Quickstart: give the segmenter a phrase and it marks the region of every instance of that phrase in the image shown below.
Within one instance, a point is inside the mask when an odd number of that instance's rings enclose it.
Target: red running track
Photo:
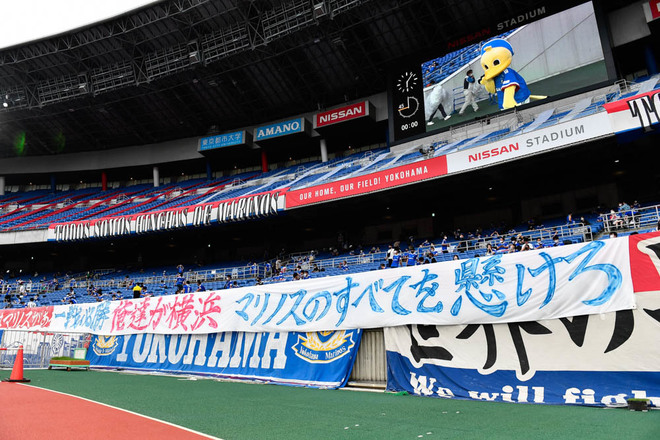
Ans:
[[[0,386],[0,440],[72,440],[76,439],[95,440],[126,440],[130,439],[151,440],[207,440],[216,438],[165,422],[75,396],[21,384],[2,382]]]

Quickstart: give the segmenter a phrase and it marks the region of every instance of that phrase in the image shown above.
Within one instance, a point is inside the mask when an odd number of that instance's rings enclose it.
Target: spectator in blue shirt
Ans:
[[[407,257],[408,257],[407,262],[407,266],[415,266],[416,264],[416,260],[417,256],[413,247],[408,250]]]
[[[449,245],[448,241],[448,237],[445,235],[441,243],[441,247],[442,253],[448,253]]]
[[[204,285],[202,284],[201,280],[198,280],[197,283],[197,292],[202,292],[206,291],[206,289]]]
[[[400,251],[395,249],[392,258],[392,262],[391,267],[394,268],[398,268],[400,265],[401,259],[401,255]]]
[[[176,286],[176,290],[178,294],[180,292],[183,290],[185,281],[185,278],[184,278],[182,273],[179,273],[177,277],[175,282]]]

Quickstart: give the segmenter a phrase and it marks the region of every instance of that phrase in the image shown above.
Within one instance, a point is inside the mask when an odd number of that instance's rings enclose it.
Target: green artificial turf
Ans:
[[[124,374],[111,372],[30,370],[25,373],[32,381],[31,385],[69,393],[140,413],[225,439],[418,439],[583,439],[660,438],[660,411],[631,412],[626,409],[610,409],[452,400],[385,393],[311,389],[271,385],[220,382],[204,379],[193,381],[182,378]]]

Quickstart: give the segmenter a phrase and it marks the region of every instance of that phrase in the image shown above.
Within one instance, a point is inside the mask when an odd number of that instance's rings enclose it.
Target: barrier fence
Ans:
[[[23,346],[24,350],[24,368],[47,368],[51,358],[58,356],[66,356],[73,357],[74,350],[77,348],[86,348],[89,342],[89,335],[85,334],[75,334],[48,332],[32,331],[20,331],[6,330],[1,334],[0,343],[0,368],[5,369],[11,369],[19,346]]]
[[[535,239],[549,240],[556,235],[560,241],[579,238],[583,242],[594,240],[591,226],[580,223],[568,224],[513,233],[502,234],[495,237],[490,236],[463,240],[453,240],[448,243],[448,252],[456,252],[485,250],[489,243],[496,245],[501,236],[508,242],[519,235]],[[86,288],[92,285],[96,288],[132,288],[134,282],[172,286],[176,284],[177,275],[151,273],[122,279],[119,272],[115,278],[100,279],[97,277],[110,276],[115,272],[112,268],[95,271],[93,278],[87,278],[83,273],[73,277],[76,281],[73,287]],[[298,263],[303,270],[312,272],[315,265],[320,269],[336,268],[345,262],[348,266],[386,261],[386,252],[377,252],[354,255],[341,255],[336,257],[319,259],[309,259],[310,253],[292,254],[282,261],[282,266],[287,266],[290,272]],[[184,275],[186,280],[192,283],[201,282],[224,281],[229,276],[233,280],[249,280],[258,277],[267,278],[275,274],[275,263],[268,270],[265,263],[258,263],[256,268],[251,265],[199,270],[189,270]],[[24,281],[25,295],[50,292],[71,287],[70,279],[63,279],[56,287],[53,281],[43,282]],[[654,225],[658,222],[658,206],[642,209],[644,215],[640,214],[635,216],[642,219],[643,226]],[[11,293],[15,295],[20,293],[20,284],[16,282],[2,284],[0,292],[6,294],[11,285]],[[431,249],[428,245],[417,248],[425,254]],[[611,223],[605,219],[604,224],[608,232]],[[436,251],[442,251],[439,241],[436,245]],[[402,249],[407,246],[402,244]]]
[[[635,232],[646,232],[646,230],[653,230],[657,229],[660,218],[660,205],[655,205],[640,208],[630,207],[627,209],[621,209],[617,211],[611,210],[610,213],[601,214],[598,220],[604,225],[604,229],[606,233],[626,231]]]
[[[45,368],[52,356],[71,355],[77,347],[86,348],[91,367],[202,375],[323,388],[339,388],[349,383],[378,387],[420,395],[491,401],[624,407],[628,398],[649,399],[652,406],[660,407],[660,346],[647,342],[657,340],[660,329],[660,274],[656,249],[660,241],[659,232],[525,252],[287,283],[236,289],[231,292],[211,292],[150,299],[140,299],[17,310],[0,311],[0,367],[11,368],[19,346],[23,346],[25,368]]]

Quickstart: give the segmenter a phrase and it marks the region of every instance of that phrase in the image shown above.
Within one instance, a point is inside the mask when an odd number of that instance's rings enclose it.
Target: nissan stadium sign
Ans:
[[[447,170],[449,174],[485,167],[541,153],[613,134],[606,112],[591,116],[577,119],[519,135],[488,144],[482,147],[470,148],[447,155]]]
[[[210,203],[183,207],[167,210],[82,221],[50,224],[48,231],[48,241],[69,241],[132,235],[164,231],[242,221],[272,216],[285,209],[285,193],[287,189],[274,191]]]

